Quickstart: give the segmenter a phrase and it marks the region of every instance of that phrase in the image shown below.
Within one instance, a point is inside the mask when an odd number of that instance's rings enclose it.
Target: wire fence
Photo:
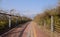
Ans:
[[[49,18],[46,19],[48,20],[44,19],[38,23],[40,26],[43,32],[44,32],[51,37],[60,37],[60,16],[48,16],[51,18],[47,19]]]
[[[26,17],[22,17],[18,15],[20,14],[16,15],[4,13],[0,10],[0,35],[6,32],[15,27],[20,25],[20,27],[22,23],[23,24],[29,21],[31,21],[31,19]]]

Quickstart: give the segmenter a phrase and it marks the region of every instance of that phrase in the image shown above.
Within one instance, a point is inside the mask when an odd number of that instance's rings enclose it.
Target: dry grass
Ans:
[[[45,27],[41,26],[40,27],[40,28],[43,32],[51,37],[60,37],[60,33],[54,32],[52,32]]]

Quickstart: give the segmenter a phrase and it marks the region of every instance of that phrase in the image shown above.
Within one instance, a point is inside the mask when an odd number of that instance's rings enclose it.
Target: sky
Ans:
[[[31,18],[35,16],[35,15],[40,13],[44,11],[45,9],[55,7],[57,5],[57,1],[59,0],[0,0],[0,5],[1,3],[0,7],[3,9],[9,10],[14,9],[18,11],[19,11],[20,14],[26,16],[31,17]]]

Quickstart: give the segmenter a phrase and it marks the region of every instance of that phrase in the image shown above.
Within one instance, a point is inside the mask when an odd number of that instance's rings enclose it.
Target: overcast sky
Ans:
[[[56,6],[58,0],[4,0],[0,1],[1,2],[0,5],[1,3],[0,7],[7,10],[15,9],[21,12],[20,13],[20,14],[26,16],[30,17],[34,17],[35,15],[40,13],[43,12],[44,9],[48,9],[47,8]]]

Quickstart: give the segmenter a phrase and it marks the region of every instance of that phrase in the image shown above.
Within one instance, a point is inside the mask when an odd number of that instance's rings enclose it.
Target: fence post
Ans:
[[[54,33],[53,35],[54,29],[53,18],[52,14],[51,16],[51,37],[54,37]]]
[[[44,29],[46,25],[46,21],[44,19]]]
[[[11,28],[11,16],[9,16],[9,28]]]
[[[17,21],[16,19],[16,27],[18,24],[18,17],[16,17]]]
[[[51,30],[53,33],[54,29],[53,20],[53,16],[51,16]]]

